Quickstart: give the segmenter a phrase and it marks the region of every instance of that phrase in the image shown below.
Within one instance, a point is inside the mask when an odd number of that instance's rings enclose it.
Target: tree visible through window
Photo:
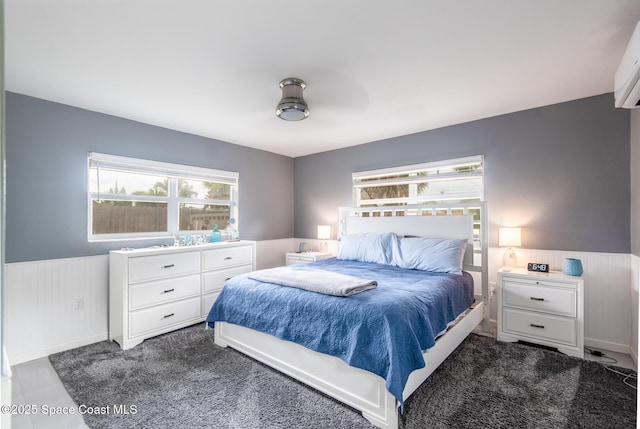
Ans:
[[[353,173],[354,205],[358,207],[377,207],[402,205],[456,202],[468,202],[481,201],[483,197],[483,160],[481,156],[447,160],[434,162]]]
[[[237,173],[128,158],[92,153],[89,157],[89,240],[157,237],[183,234],[187,232],[203,232],[211,230],[217,224],[222,231],[233,222],[233,227],[237,232]]]
[[[484,161],[482,156],[467,157],[410,165],[358,172],[352,174],[354,207],[371,208],[364,211],[359,215],[365,217],[404,216],[417,215],[428,216],[472,214],[474,221],[474,245],[477,255],[480,255],[481,219],[481,211],[479,202],[484,201],[483,172]],[[429,209],[430,204],[433,208]]]

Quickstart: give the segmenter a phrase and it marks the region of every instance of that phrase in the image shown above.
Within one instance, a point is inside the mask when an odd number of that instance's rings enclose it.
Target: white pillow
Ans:
[[[343,236],[339,238],[339,250],[337,258],[345,260],[354,260],[362,262],[367,262],[390,265],[394,259],[394,255],[397,253],[398,243],[398,236],[394,233],[364,233],[362,234],[351,234]]]
[[[464,255],[467,245],[467,240],[463,239],[416,238],[401,238],[399,245],[400,254],[397,260],[397,265],[402,268],[421,270],[435,272],[462,274],[462,266]]]

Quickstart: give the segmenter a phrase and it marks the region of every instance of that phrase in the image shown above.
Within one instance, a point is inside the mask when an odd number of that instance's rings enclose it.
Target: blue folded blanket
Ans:
[[[352,276],[328,271],[303,267],[294,267],[288,266],[261,270],[250,273],[248,277],[255,280],[285,286],[298,288],[314,292],[330,295],[347,297],[377,287],[377,282],[372,280],[367,280]]]

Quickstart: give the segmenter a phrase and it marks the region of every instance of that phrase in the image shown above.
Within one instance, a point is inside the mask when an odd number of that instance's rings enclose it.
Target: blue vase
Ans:
[[[563,273],[567,275],[574,276],[581,276],[583,273],[583,269],[582,264],[580,259],[570,258],[566,258],[563,267]]]

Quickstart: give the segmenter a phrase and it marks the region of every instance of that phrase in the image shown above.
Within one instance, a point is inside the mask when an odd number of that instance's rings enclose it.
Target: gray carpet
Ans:
[[[83,416],[89,428],[371,428],[370,424],[357,412],[231,349],[224,349],[214,345],[211,332],[198,325],[148,340],[132,349],[122,352],[115,343],[105,341],[50,356],[50,360],[76,404],[104,407],[110,406],[109,414]],[[408,428],[634,428],[636,416],[635,390],[623,384],[622,377],[606,370],[599,364],[565,356],[559,353],[525,345],[500,343],[490,338],[471,335],[415,393],[406,403],[400,426]],[[135,405],[135,414],[115,414],[114,405],[130,410],[129,406]]]

